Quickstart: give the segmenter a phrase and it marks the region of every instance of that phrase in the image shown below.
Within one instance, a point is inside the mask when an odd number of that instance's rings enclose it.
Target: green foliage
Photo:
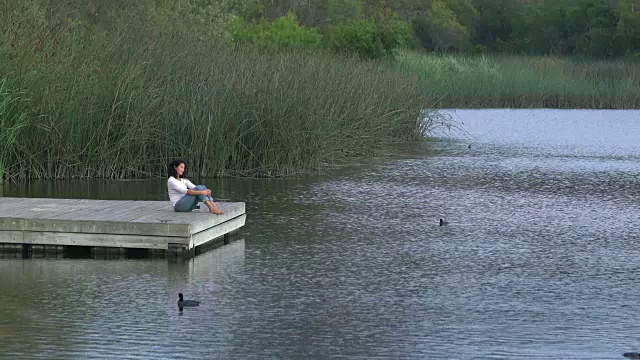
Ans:
[[[263,20],[256,24],[252,24],[241,18],[237,17],[232,21],[228,31],[230,39],[232,43],[249,43],[265,49],[315,48],[319,46],[322,39],[320,32],[316,29],[312,28],[306,28],[299,26],[292,12],[284,16],[280,17],[271,22]]]
[[[382,21],[379,27],[379,33],[382,43],[388,54],[395,52],[395,50],[409,47],[413,45],[414,34],[411,25],[395,16],[394,15],[391,19]]]
[[[5,79],[0,88],[0,160],[5,176],[20,178],[126,178],[163,176],[168,159],[176,157],[188,158],[195,176],[283,176],[317,171],[352,156],[373,154],[382,144],[419,137],[421,128],[418,118],[429,103],[428,92],[414,76],[395,69],[385,62],[365,62],[318,52],[296,51],[265,52],[253,46],[230,47],[206,37],[183,35],[189,24],[179,31],[174,31],[179,24],[164,3],[159,13],[131,13],[141,21],[119,23],[117,17],[108,21],[99,17],[92,24],[85,21],[83,8],[67,20],[68,8],[58,14],[50,7],[41,7],[38,1],[19,0],[7,2],[0,12],[0,79]],[[188,4],[176,2],[170,6],[184,6]],[[288,21],[282,28],[290,29]]]
[[[620,17],[617,29],[617,36],[616,40],[623,45],[623,49],[627,55],[636,56],[640,57],[640,4],[635,0],[620,0],[620,4],[618,10]]]
[[[316,1],[284,0],[238,0],[244,3],[244,10],[236,14],[250,21],[263,19],[272,20],[285,15],[291,11],[299,21],[299,23],[305,27],[316,27],[320,28],[324,31],[329,23],[334,24],[344,22],[362,16],[363,4],[362,0],[328,0]]]
[[[578,108],[619,109],[640,107],[640,72],[634,63],[618,61],[601,61],[579,62],[556,57],[510,56],[474,56],[424,55],[412,53],[404,53],[396,59],[399,68],[411,74],[417,74],[424,83],[441,96],[437,107],[454,108],[489,108],[493,107],[524,108],[548,107],[553,108]]]
[[[478,11],[474,5],[471,0],[450,0],[446,2],[447,6],[452,12],[455,16],[457,21],[461,26],[465,28],[468,34],[469,38],[473,38],[475,35],[475,24],[478,17]]]
[[[474,17],[475,36],[473,38],[473,44],[495,51],[509,50],[504,48],[505,44],[511,37],[514,18],[519,8],[525,7],[529,5],[516,6],[516,2],[512,0],[473,0],[473,5],[477,12],[477,16]]]
[[[427,14],[427,26],[429,30],[429,34],[435,50],[442,50],[452,48],[459,49],[463,49],[468,45],[469,37],[469,30],[459,23],[456,14],[441,0],[433,0],[431,6]]]
[[[409,24],[396,18],[378,22],[374,19],[370,18],[360,18],[330,27],[327,41],[330,48],[339,53],[354,53],[363,58],[376,59],[386,56],[393,55],[395,50],[402,47],[406,47],[410,43],[412,38],[412,30]]]
[[[326,0],[327,6],[326,19],[328,23],[337,24],[349,21],[360,17],[363,12],[363,6],[360,0]],[[318,20],[321,20],[322,15],[320,15]],[[322,21],[318,21],[321,25]]]
[[[195,0],[178,2],[182,0],[172,0],[174,9],[178,12],[178,21],[190,24],[193,30],[190,36],[197,36],[202,39],[213,39],[222,37],[226,28],[231,20],[231,14],[229,10],[233,8],[231,0]],[[167,3],[170,0],[162,0]]]
[[[337,52],[348,53],[354,52],[362,57],[374,59],[384,56],[386,53],[382,42],[378,35],[378,28],[376,23],[371,19],[362,18],[335,25],[330,27],[328,45]]]
[[[393,54],[396,49],[413,45],[413,32],[409,23],[403,20],[393,12],[383,6],[384,2],[374,2],[369,9],[362,0],[332,0],[315,3],[290,0],[269,1],[261,0],[254,0],[243,17],[236,17],[229,28],[229,38],[232,43],[250,43],[262,48],[316,48],[321,45],[339,53],[356,54],[364,58],[374,59]],[[286,9],[288,13],[282,16],[276,16]],[[310,25],[306,28],[298,22]]]
[[[374,20],[378,25],[397,14],[403,22],[411,24],[413,32],[424,48],[443,52],[453,50],[460,52],[502,52],[528,54],[545,54],[600,58],[623,56],[632,57],[640,51],[640,12],[637,0],[393,0],[333,0],[321,1],[279,0],[224,0],[233,3],[239,3],[245,11],[238,13],[251,23],[255,20],[264,18],[272,20],[292,12],[305,28],[318,28],[327,37],[331,37],[331,30],[338,27],[340,48],[349,49],[344,43],[344,36],[348,36],[361,54],[383,54],[387,47],[375,43],[366,33],[368,26],[360,32],[349,27],[365,18]],[[197,3],[193,0],[188,3]]]
[[[420,41],[421,45],[427,49],[438,51],[446,51],[450,49],[463,50],[468,48],[470,38],[474,33],[473,25],[476,14],[476,10],[470,0],[451,0],[447,1],[439,0],[420,0],[413,3],[409,11],[398,10],[398,12],[409,18],[416,36]]]
[[[559,0],[554,2],[546,1],[521,7],[513,23],[513,40],[514,48],[522,52],[562,55],[574,55],[590,57],[610,57],[620,55],[628,50],[628,46],[620,45],[619,31],[620,13],[610,0]],[[534,33],[533,28],[545,29]]]

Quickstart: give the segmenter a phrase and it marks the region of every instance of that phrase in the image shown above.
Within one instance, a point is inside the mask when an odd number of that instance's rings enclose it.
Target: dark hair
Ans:
[[[169,163],[168,168],[168,177],[172,177],[177,178],[177,174],[176,167],[177,167],[181,164],[185,164],[186,166],[186,162],[180,159],[176,159]],[[185,173],[183,173],[182,177],[184,177],[186,173],[186,170]]]

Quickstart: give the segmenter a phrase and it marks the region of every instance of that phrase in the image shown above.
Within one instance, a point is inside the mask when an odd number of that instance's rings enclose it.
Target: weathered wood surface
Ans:
[[[201,209],[186,213],[175,213],[168,201],[121,201],[101,200],[0,197],[0,243],[91,246],[161,249],[167,249],[169,244],[182,245],[189,249],[242,227],[245,222],[245,204],[241,202],[218,202],[217,206],[226,213],[218,216],[210,213],[203,203]]]

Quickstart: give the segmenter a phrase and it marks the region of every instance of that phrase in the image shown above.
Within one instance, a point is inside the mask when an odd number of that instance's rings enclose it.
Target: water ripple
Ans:
[[[640,251],[640,128],[637,112],[492,111],[458,111],[467,132],[465,137],[431,142],[404,156],[370,163],[326,178],[305,180],[238,180],[220,189],[247,201],[249,217],[241,241],[201,255],[189,262],[73,260],[0,260],[0,358],[237,358],[241,359],[341,357],[351,359],[403,358],[587,359],[619,359],[624,351],[640,351],[640,343],[634,331],[640,305],[636,298]],[[202,301],[200,308],[177,310],[177,292]],[[438,218],[449,220],[449,226],[438,227]]]

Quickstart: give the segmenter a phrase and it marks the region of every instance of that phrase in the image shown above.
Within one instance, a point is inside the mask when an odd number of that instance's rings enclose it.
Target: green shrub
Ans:
[[[383,22],[379,28],[380,30],[380,36],[384,47],[388,53],[394,52],[396,49],[409,47],[413,46],[414,40],[414,35],[412,27],[410,24],[398,18],[394,18],[390,20]]]
[[[381,40],[378,36],[378,29],[376,24],[373,20],[364,18],[350,21],[330,27],[329,32],[329,38],[328,43],[330,48],[341,53],[355,53],[363,57],[374,59],[379,58],[385,55],[384,47]]]
[[[327,42],[329,47],[335,51],[341,53],[354,53],[364,58],[375,59],[394,54],[394,51],[398,48],[409,45],[413,38],[413,34],[410,25],[405,22],[398,19],[391,19],[386,21],[378,22],[370,18],[362,18],[335,25],[330,27]]]
[[[250,43],[264,49],[314,48],[320,44],[322,38],[318,29],[312,28],[304,28],[298,24],[293,14],[289,13],[288,15],[280,17],[271,22],[264,20],[256,24],[252,24],[239,17],[233,19],[229,28],[229,38],[232,43]]]

